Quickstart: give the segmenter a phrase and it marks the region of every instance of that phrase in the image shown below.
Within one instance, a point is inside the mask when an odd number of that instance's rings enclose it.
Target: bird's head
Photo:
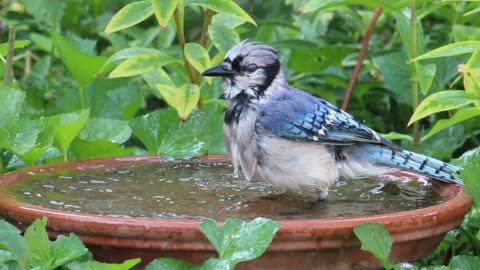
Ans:
[[[284,81],[277,50],[270,46],[254,43],[243,42],[230,49],[226,55],[222,64],[211,68],[203,72],[201,76],[218,76],[223,77],[223,82],[225,90],[224,98],[231,99],[242,93],[250,98],[258,99],[263,96],[276,79]]]

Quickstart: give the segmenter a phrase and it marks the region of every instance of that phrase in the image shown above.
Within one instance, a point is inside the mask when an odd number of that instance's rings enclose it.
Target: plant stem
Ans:
[[[8,42],[8,52],[7,52],[5,68],[4,75],[4,86],[10,86],[11,83],[13,78],[13,64],[14,52],[14,48],[16,33],[16,28],[14,27],[10,27],[9,31]]]
[[[417,31],[416,22],[417,24],[416,9],[416,0],[412,0],[411,15],[411,33],[412,59],[416,58],[417,54],[417,37],[416,35]],[[412,75],[411,74],[412,88],[412,100],[413,112],[415,112],[418,106],[419,101],[418,98],[418,79],[416,70],[415,63],[410,63]],[[416,121],[413,126],[413,145],[415,150],[419,150],[418,149],[420,142],[420,126],[418,121]]]
[[[183,57],[185,66],[189,74],[190,79],[191,83],[198,85],[199,85],[198,78],[198,74],[193,68],[185,56],[184,51],[186,43],[185,37],[181,21],[180,20],[180,16],[178,8],[177,8],[174,13],[175,22],[177,30],[177,33],[182,52]],[[203,105],[202,100],[203,99],[199,98],[197,105],[199,109],[203,109]]]
[[[351,97],[353,93],[354,88],[359,76],[362,66],[364,60],[367,52],[370,38],[376,23],[381,13],[381,7],[376,7],[373,15],[370,21],[362,41],[361,47],[352,76],[350,80],[345,94],[344,99],[342,106],[342,110],[346,111],[350,102]]]
[[[202,47],[207,48],[208,42],[208,28],[211,23],[212,19],[214,13],[209,9],[206,9],[205,11],[205,15],[201,34],[200,43]]]

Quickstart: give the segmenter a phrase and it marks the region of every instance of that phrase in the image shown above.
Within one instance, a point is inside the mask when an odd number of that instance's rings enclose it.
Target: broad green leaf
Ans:
[[[459,256],[454,256],[450,261],[448,266],[453,269],[472,270],[478,270],[478,269],[480,265],[480,257],[476,256],[458,255]],[[480,170],[477,171],[480,172]]]
[[[273,239],[277,230],[282,226],[273,220],[262,218],[256,218],[255,220],[248,222],[236,219],[228,219],[223,226],[218,225],[212,220],[206,220],[200,225],[200,229],[207,237],[214,246],[218,253],[221,260],[227,260],[232,267],[239,262],[251,260],[256,258],[263,254]]]
[[[387,134],[383,134],[381,135],[390,140],[398,140],[400,139],[404,140],[413,141],[413,139],[411,135],[398,133],[396,132],[391,132]]]
[[[5,120],[17,117],[21,110],[23,103],[25,99],[25,94],[23,91],[8,87],[4,86],[0,86],[0,126]]]
[[[170,76],[163,68],[158,68],[142,74],[143,78],[152,89],[153,89],[157,88],[155,86],[160,84],[161,85],[166,85],[175,86],[175,85]],[[155,96],[161,99],[162,98],[158,91],[154,90],[155,91],[151,91],[155,94]]]
[[[426,95],[428,92],[435,76],[436,69],[436,65],[435,64],[431,64],[423,65],[419,62],[415,62],[415,66],[417,74],[418,80],[419,78],[420,89],[423,95]]]
[[[179,60],[172,57],[162,54],[155,53],[153,54],[143,54],[134,56],[126,60],[120,64],[110,73],[109,78],[127,77],[137,75],[148,72],[152,70],[157,69],[174,62]]]
[[[131,269],[141,261],[141,259],[129,259],[131,260],[126,260],[125,262],[118,264],[110,263],[112,264],[93,261],[74,261],[69,263],[65,266],[63,267],[69,270],[127,270]]]
[[[151,3],[154,10],[155,15],[159,23],[162,28],[165,28],[168,22],[172,16],[177,6],[177,0],[151,0]]]
[[[73,141],[71,145],[71,149],[77,160],[78,159],[83,159],[104,158],[111,157],[128,156],[135,155],[140,149],[136,147],[130,147],[126,148],[121,145],[107,141],[85,141],[77,138]]]
[[[150,0],[145,0],[143,1],[138,1],[128,4],[118,11],[112,18],[108,24],[105,30],[104,29],[105,34],[110,34],[117,31],[130,27],[139,23],[151,16],[154,12],[152,5]]]
[[[217,14],[213,16],[212,21],[211,23],[215,25],[222,25],[226,27],[232,28],[232,29],[237,27],[245,23],[245,21],[241,19],[235,18],[233,18],[224,14]]]
[[[334,47],[320,47],[305,49],[296,49],[292,51],[289,62],[288,63],[288,67],[298,72],[318,72],[324,69],[330,68],[333,66],[341,66],[344,58],[350,53],[356,51],[350,47],[336,46]]]
[[[106,62],[107,58],[102,56],[94,56],[86,54],[82,52],[78,49],[69,41],[63,38],[57,34],[53,34],[53,40],[62,60],[65,64],[71,73],[82,89],[84,89],[86,85],[95,80],[95,76],[97,72],[101,69],[105,62]]]
[[[6,270],[13,269],[9,267],[9,264],[12,263],[12,264],[16,261],[14,256],[13,256],[11,252],[5,250],[1,250],[0,248],[0,269],[2,270]]]
[[[107,141],[113,143],[120,144],[126,142],[130,138],[131,134],[131,129],[128,124],[128,121],[124,121],[112,119],[100,118],[89,118],[85,126],[79,134],[79,138],[86,141]]]
[[[192,5],[201,6],[208,9],[212,10],[218,13],[227,15],[236,18],[244,20],[251,23],[256,26],[255,21],[237,4],[233,1],[227,0],[186,0],[185,3],[187,5]]]
[[[189,262],[173,258],[161,258],[155,260],[151,262],[146,266],[145,270],[184,270],[197,269],[199,268],[195,265]]]
[[[42,124],[42,126],[35,120],[20,118],[18,119],[8,119],[3,127],[9,135],[8,141],[4,147],[9,150],[16,154],[20,155],[24,154],[33,148],[36,144],[39,133],[45,128]]]
[[[446,90],[431,95],[421,102],[417,108],[409,121],[408,125],[410,125],[414,122],[419,120],[431,114],[443,111],[455,109],[472,103],[478,101],[478,99],[464,91],[458,90]]]
[[[175,110],[169,108],[155,111],[143,116],[132,119],[129,123],[134,135],[146,146],[150,154],[163,156],[167,158],[179,158],[184,159],[202,155],[206,153],[206,136],[208,136],[203,130],[205,123],[205,113],[196,111],[192,114],[185,123],[181,122]]]
[[[56,240],[51,243],[51,255],[55,260],[52,266],[53,269],[60,266],[64,265],[82,256],[88,252],[88,250],[81,241],[75,234],[71,233],[68,237],[62,235],[58,236]]]
[[[28,227],[25,233],[24,238],[29,249],[31,253],[31,267],[42,267],[49,268],[52,261],[50,249],[50,243],[46,229],[47,218],[37,220],[32,224]]]
[[[89,109],[70,113],[57,115],[45,118],[44,120],[47,128],[51,128],[55,130],[54,140],[54,144],[64,155],[64,160],[68,159],[67,158],[67,152],[70,145],[74,139],[78,135],[85,125],[89,117]]]
[[[470,108],[459,110],[455,115],[448,119],[444,119],[437,121],[433,127],[421,140],[424,141],[441,131],[453,125],[475,117],[480,116],[480,108],[476,107],[472,107],[474,108]]]
[[[185,47],[184,54],[186,58],[195,69],[200,73],[211,67],[211,62],[207,50],[197,43],[187,43]],[[210,85],[213,79],[210,77],[205,77],[206,80]]]
[[[18,264],[20,270],[25,270],[29,269],[29,264],[30,252],[23,237],[20,235],[20,231],[15,227],[4,220],[0,220],[0,248],[10,252],[15,258]]]
[[[200,91],[197,85],[191,84],[187,84],[179,88],[167,85],[156,85],[157,89],[161,95],[170,106],[174,107],[177,111],[181,120],[185,121],[188,116],[196,106],[197,103],[200,97]]]
[[[480,159],[480,146],[464,153],[461,157],[453,162],[456,165],[462,168],[460,175],[460,177],[464,180],[465,186],[466,191],[472,196],[477,206],[479,205],[480,201],[480,181],[478,181],[478,175],[480,175],[480,163],[478,162]]]
[[[372,253],[376,258],[382,262],[386,269],[390,269],[391,267],[388,261],[393,241],[389,233],[382,224],[374,223],[370,222],[368,223],[364,223],[354,228],[354,232],[362,244],[361,249]]]
[[[15,40],[14,47],[16,49],[24,48],[25,47],[29,45],[30,45],[31,41],[29,40]],[[5,56],[7,55],[8,51],[8,43],[3,43],[1,44],[0,45],[0,55]]]
[[[138,55],[151,54],[158,54],[165,55],[164,53],[158,50],[150,48],[132,47],[133,48],[128,48],[121,50],[110,56],[102,67],[99,73],[102,73],[106,68],[108,66],[113,63],[118,62],[116,61],[127,59]]]
[[[389,10],[392,8],[388,5],[382,2],[384,1],[376,0],[365,1],[363,0],[321,0],[323,1],[315,0],[310,0],[301,8],[301,12],[306,13],[324,9],[338,6],[355,5],[364,5],[372,9],[378,6],[385,10]]]
[[[402,51],[393,52],[373,58],[374,63],[379,66],[381,73],[385,82],[385,87],[394,93],[396,97],[400,102],[412,105],[412,94],[411,71],[410,66],[406,64],[408,60],[408,57],[406,53]]]
[[[211,24],[208,30],[209,35],[215,47],[224,55],[234,46],[240,42],[240,38],[238,34],[231,28],[227,27],[223,25],[215,24]]]
[[[35,165],[40,158],[48,149],[52,145],[54,136],[55,134],[54,129],[48,129],[43,127],[43,130],[38,134],[37,139],[35,145],[31,149],[24,153],[14,153],[17,155],[28,165],[31,166]]]
[[[458,42],[446,45],[433,50],[426,53],[417,57],[410,61],[416,61],[425,59],[444,57],[457,55],[469,53],[473,53],[480,44],[480,41],[464,41],[462,42]]]
[[[32,15],[38,22],[35,23],[37,27],[45,28],[45,30],[50,31],[57,31],[56,27],[57,27],[64,14],[64,10],[66,5],[64,1],[50,0],[45,0],[41,1],[35,0],[23,0],[22,3],[26,11]]]

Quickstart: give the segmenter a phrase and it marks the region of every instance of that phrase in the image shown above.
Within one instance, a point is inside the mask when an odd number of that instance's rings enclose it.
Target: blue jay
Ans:
[[[311,191],[317,192],[319,201],[325,199],[331,186],[339,177],[356,178],[372,176],[402,170],[412,171],[447,182],[463,183],[461,179],[452,174],[459,174],[459,168],[444,162],[429,157],[404,150],[357,120],[353,116],[322,99],[290,86],[287,82],[283,74],[277,50],[272,47],[256,43],[242,42],[229,50],[222,63],[203,72],[203,76],[223,76],[224,97],[231,101],[224,117],[224,139],[234,166],[234,174],[238,175],[239,165],[248,180],[255,178],[272,184],[284,190]]]

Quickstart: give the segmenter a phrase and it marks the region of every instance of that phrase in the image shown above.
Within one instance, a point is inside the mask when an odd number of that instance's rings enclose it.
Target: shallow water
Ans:
[[[222,220],[232,217],[246,219],[262,216],[275,219],[308,219],[355,216],[385,213],[416,209],[442,203],[442,198],[435,194],[427,182],[412,181],[406,178],[357,179],[341,180],[333,186],[326,201],[316,203],[315,198],[310,195],[300,195],[296,193],[283,193],[266,183],[250,182],[242,178],[234,178],[232,174],[233,168],[229,163],[187,163],[167,163],[127,164],[123,167],[85,170],[81,175],[63,173],[32,173],[30,177],[24,181],[12,184],[9,189],[20,201],[46,207],[74,212],[126,217],[150,217],[163,219],[207,217]]]

